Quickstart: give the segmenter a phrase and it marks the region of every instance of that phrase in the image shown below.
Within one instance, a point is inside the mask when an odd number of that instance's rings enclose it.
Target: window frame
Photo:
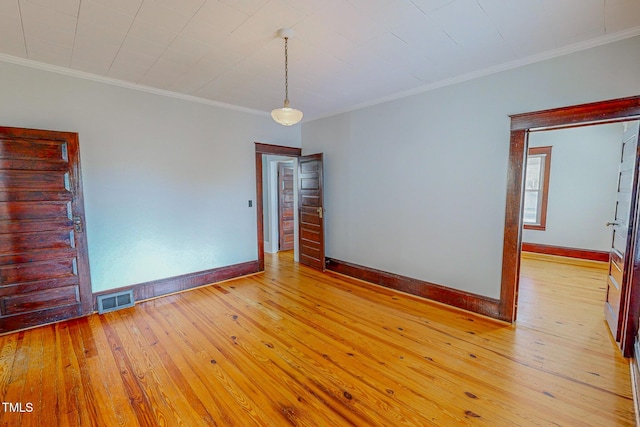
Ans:
[[[552,146],[545,146],[541,147],[529,147],[526,161],[528,162],[529,156],[539,156],[543,159],[542,164],[542,185],[538,192],[540,198],[541,196],[539,222],[535,224],[527,223],[524,222],[524,215],[522,220],[524,229],[544,231],[546,229],[547,211],[549,187],[549,181],[551,166],[551,162]],[[523,190],[523,198],[527,191],[525,187]]]

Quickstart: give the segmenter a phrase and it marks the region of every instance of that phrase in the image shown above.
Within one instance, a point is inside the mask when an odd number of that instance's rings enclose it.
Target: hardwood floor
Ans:
[[[492,426],[540,425],[593,426],[635,425],[628,364],[619,354],[608,336],[602,306],[606,270],[524,259],[518,325],[511,326],[335,274],[322,274],[293,263],[290,254],[266,257],[268,272],[138,304],[135,308],[56,324],[0,337],[0,394],[3,402],[33,406],[33,412],[10,412],[5,404],[0,410],[0,426],[90,426],[306,425],[311,426],[487,425]]]

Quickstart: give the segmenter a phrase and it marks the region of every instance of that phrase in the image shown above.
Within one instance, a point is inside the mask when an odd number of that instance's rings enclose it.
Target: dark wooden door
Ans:
[[[300,263],[324,271],[325,267],[324,234],[323,182],[323,157],[323,153],[299,157],[299,175],[298,179],[299,189],[299,237]]]
[[[623,317],[621,311],[625,304],[623,300],[630,278],[632,258],[634,229],[634,220],[637,208],[636,199],[638,156],[638,122],[632,122],[623,135],[623,139],[618,179],[617,195],[614,220],[607,224],[613,227],[612,247],[610,251],[609,272],[607,283],[607,291],[605,303],[605,316],[612,333],[616,341],[620,341]]]
[[[78,136],[74,133],[0,127],[0,333],[34,326],[88,314],[92,311],[92,299],[85,229]]]
[[[292,250],[294,246],[294,180],[293,165],[289,163],[278,163],[278,199],[279,221],[279,250],[283,251],[288,250]]]

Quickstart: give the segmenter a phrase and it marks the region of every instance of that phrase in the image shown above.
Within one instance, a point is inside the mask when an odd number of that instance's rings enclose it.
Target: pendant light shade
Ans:
[[[296,124],[301,121],[303,117],[303,113],[299,110],[290,107],[288,100],[286,99],[283,107],[272,110],[271,115],[274,120],[278,123],[285,126],[290,126]]]
[[[293,30],[286,28],[278,30],[278,35],[285,40],[285,98],[283,107],[272,110],[271,115],[274,120],[281,125],[288,126],[294,125],[300,122],[303,117],[302,111],[290,107],[290,102],[288,98],[288,41],[289,37],[293,36]]]

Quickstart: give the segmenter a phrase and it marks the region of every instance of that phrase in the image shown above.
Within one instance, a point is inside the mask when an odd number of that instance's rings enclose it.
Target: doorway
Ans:
[[[296,158],[300,157],[302,153],[300,148],[282,146],[266,144],[255,142],[255,149],[256,183],[256,196],[257,200],[256,205],[257,227],[257,246],[259,271],[264,271],[265,243],[265,225],[264,200],[265,186],[264,180],[265,158],[267,156],[278,156],[290,158]]]
[[[324,271],[326,263],[324,244],[324,221],[323,158],[323,154],[319,153],[302,156],[300,148],[264,144],[255,142],[256,185],[257,209],[257,245],[259,271],[264,271],[265,241],[264,207],[262,201],[264,197],[264,182],[265,155],[292,157],[298,162],[298,194],[299,202],[297,208],[299,217],[298,219],[297,236],[294,248],[294,260],[312,268]]]
[[[297,205],[297,158],[263,154],[263,192],[264,250],[268,253],[276,253],[280,251],[295,250],[297,240],[297,226],[298,222],[297,209],[293,208]]]
[[[608,261],[611,244],[611,228],[606,225],[615,216],[616,192],[624,127],[624,123],[606,124],[531,132],[528,139],[528,152],[526,163],[522,234],[523,250],[530,252],[594,260]]]
[[[518,324],[545,329],[558,334],[568,334],[565,339],[583,340],[582,333],[589,334],[592,329],[605,331],[603,307],[611,290],[607,289],[609,255],[612,249],[612,224],[616,215],[616,206],[624,207],[618,203],[618,178],[621,167],[620,163],[625,131],[629,122],[616,123],[529,132],[525,174],[525,191],[523,207],[522,251],[518,298]],[[627,231],[621,223],[616,229]],[[628,169],[634,164],[626,162],[624,166]],[[599,334],[607,339],[607,333]]]
[[[524,187],[524,166],[530,132],[537,130],[608,123],[616,121],[626,121],[640,117],[640,96],[515,115],[511,116],[511,140],[510,144],[504,238],[501,296],[499,318],[511,322],[516,320],[522,234],[522,222]],[[624,322],[624,331],[620,342],[620,346],[625,356],[631,355],[635,334],[638,329],[638,313],[640,309],[640,260],[633,258],[632,272],[637,274],[633,274],[623,301]],[[634,238],[632,244],[633,252],[640,245]],[[632,220],[637,221],[638,216],[634,215]]]

